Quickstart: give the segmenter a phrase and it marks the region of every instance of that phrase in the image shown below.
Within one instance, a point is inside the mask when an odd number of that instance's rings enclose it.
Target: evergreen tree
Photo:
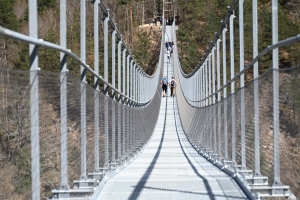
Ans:
[[[0,0],[0,26],[2,26],[9,29],[17,31],[19,25],[16,16],[13,11],[14,3],[15,5],[15,0]]]

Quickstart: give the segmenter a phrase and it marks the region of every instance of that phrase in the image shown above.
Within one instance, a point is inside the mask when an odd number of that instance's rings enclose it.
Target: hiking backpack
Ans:
[[[171,83],[171,84],[172,89],[175,85],[175,80],[172,80]]]

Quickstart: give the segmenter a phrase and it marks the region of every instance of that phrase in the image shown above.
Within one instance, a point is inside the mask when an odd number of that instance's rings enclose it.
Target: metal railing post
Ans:
[[[137,64],[135,64],[133,70],[133,81],[134,81],[133,85],[134,83],[133,88],[133,99],[137,101],[137,68],[138,68]]]
[[[209,85],[208,88],[208,95],[210,96],[212,93],[212,56],[211,58],[212,54],[210,52],[208,55],[208,77],[209,75],[208,80]],[[210,128],[209,133],[210,133],[209,136],[209,146],[210,150],[212,149],[213,131],[215,130],[212,128]],[[212,97],[209,97],[209,105],[212,105]],[[210,121],[210,125],[213,125],[213,123],[211,119]],[[212,120],[212,117],[211,118]]]
[[[139,74],[140,69],[138,65],[136,69],[136,101],[139,102],[139,91],[140,87],[139,87],[140,73]]]
[[[60,89],[61,97],[60,95],[61,113],[61,167],[61,178],[60,189],[63,190],[69,190],[68,179],[68,154],[67,150],[68,150],[67,146],[68,142],[67,131],[67,73],[68,73],[65,53],[61,52],[60,53],[60,65],[61,69],[60,80]],[[67,34],[66,29],[62,28],[67,26],[66,7],[66,0],[61,0],[60,3],[60,45],[64,48],[68,47],[67,46]]]
[[[211,94],[212,90],[212,82],[211,77],[212,79],[211,68],[211,53],[209,53],[208,56],[208,96],[210,96],[212,93]],[[208,105],[211,105],[212,101],[211,102],[211,97],[209,97],[208,102]]]
[[[236,164],[236,134],[235,125],[236,121],[235,112],[235,84],[234,80],[231,84],[231,111],[232,133],[232,160],[233,164]],[[235,17],[232,13],[230,17],[230,56],[231,74],[231,79],[235,76],[234,63],[234,26],[233,21]]]
[[[194,76],[194,83],[195,81],[194,88],[195,86],[194,93],[194,102],[195,100],[194,105],[196,108],[198,105],[198,101],[197,103],[198,97],[198,86],[199,84],[198,73],[195,73]]]
[[[135,75],[135,71],[136,61],[133,59],[131,63],[130,74],[130,98],[134,99],[134,91],[135,87],[134,83]],[[130,141],[129,145],[131,153],[132,153],[133,148],[134,144],[134,126],[133,122],[134,122],[133,114],[133,110],[131,109],[130,110],[130,131],[129,135],[130,137]],[[131,101],[131,106],[132,108],[134,107],[134,103],[132,102]]]
[[[145,99],[144,100],[148,99],[150,95],[149,92],[150,94],[150,87],[151,87],[149,83],[147,78],[145,78],[145,71],[143,74],[144,80],[143,78],[144,82],[144,87],[143,87]]]
[[[193,101],[195,100],[195,94],[194,90],[195,86],[195,77],[193,76],[189,79],[191,79],[191,89],[192,87],[191,92],[191,97],[192,101]],[[191,105],[194,105],[194,102],[191,103],[193,104]]]
[[[105,140],[105,162],[104,164],[108,169],[109,165],[109,147],[108,128],[108,86],[106,85],[104,85],[104,93],[106,96],[104,103],[104,120],[105,126],[104,124]],[[109,13],[109,8],[108,10],[108,14],[105,19],[104,22],[104,79],[107,83],[108,81],[108,31]]]
[[[145,73],[142,69],[141,74],[141,81],[142,85],[140,89],[141,93],[141,102],[145,102],[147,95],[147,90],[146,83],[145,74],[143,73]]]
[[[100,104],[99,93],[100,95],[99,87],[99,83],[98,79],[94,76],[94,90],[95,88],[94,95],[94,133],[95,137],[94,142],[94,171],[95,173],[99,173],[99,161],[100,163],[99,155],[100,151],[99,150],[99,142],[100,122],[99,117],[100,109],[99,102]],[[94,1],[94,52],[94,71],[95,71],[98,76],[99,74],[99,36],[98,38],[99,30],[99,8],[98,1]]]
[[[199,71],[198,74],[199,89],[198,99],[199,101],[198,106],[201,107],[202,107],[202,101],[201,103],[202,97],[202,93],[201,95],[202,91],[202,79],[201,66],[198,71]]]
[[[205,82],[205,99],[206,97],[205,104],[206,108],[209,104],[208,97],[208,90],[209,86],[208,79],[208,59],[206,59],[205,64],[205,69],[204,67],[205,71],[205,76],[204,74]]]
[[[115,77],[116,69],[115,71],[116,59],[116,54],[115,56],[116,48],[116,38],[117,30],[117,26],[115,23],[115,28],[113,32],[112,33],[112,85],[115,89],[115,82],[116,82]],[[111,127],[112,131],[112,156],[111,165],[115,165],[115,152],[116,154],[115,147],[115,133],[116,129],[115,124],[115,104],[116,103],[112,102],[112,114],[111,112],[112,118],[112,123]],[[113,100],[115,100],[115,96],[114,93],[115,93],[112,89]]]
[[[200,75],[201,83],[200,88],[201,86],[200,91],[201,89],[200,100],[201,100],[200,104],[203,109],[204,105],[203,103],[204,95],[204,81],[203,77],[204,79],[203,72],[204,68],[203,64],[200,68]]]
[[[188,99],[189,97],[189,99],[193,99],[193,88],[191,87],[189,87]],[[189,85],[193,86],[193,79],[191,78],[186,81],[189,82]],[[187,88],[188,88],[188,87],[184,87]]]
[[[245,134],[245,106],[244,104],[245,100],[244,81],[244,75],[243,73],[240,77],[240,87],[242,88],[241,91],[241,105],[240,103],[241,109],[241,115],[240,113],[241,119],[240,121],[241,125],[241,167],[242,169],[246,169],[246,153]],[[244,0],[239,0],[239,25],[240,49],[240,70],[241,72],[244,68],[244,10],[243,6],[244,4]]]
[[[260,167],[260,143],[259,139],[260,135],[259,120],[259,92],[258,83],[257,79],[259,75],[258,72],[258,62],[256,62],[253,67],[254,90],[254,122],[255,146],[255,175],[253,176],[257,177],[261,176]],[[255,58],[258,54],[258,32],[257,27],[258,29],[257,8],[257,0],[252,0],[253,16],[253,58]]]
[[[215,76],[216,75],[215,72],[216,67],[215,60],[215,53],[216,47],[213,47],[212,50],[212,93],[215,93],[216,92],[215,88],[216,90],[216,85],[215,81],[216,83]],[[213,104],[215,104],[215,100],[216,100],[215,96],[213,96]]]
[[[216,103],[215,105],[216,101],[215,95],[214,95],[212,100],[213,108],[213,132],[211,142],[211,148],[214,152],[215,150],[215,144],[216,140],[215,140],[217,132],[217,124]],[[215,78],[215,52],[216,48],[214,46],[212,49],[212,93],[214,94],[215,92],[216,87]]]
[[[142,88],[144,88],[144,81],[143,72],[142,68],[140,68],[139,81],[139,102],[144,102],[143,96],[144,98],[144,96]]]
[[[199,69],[200,73],[199,71],[200,86],[200,92],[199,97],[200,95],[199,99],[200,97],[200,107],[203,107],[203,100],[202,102],[203,98],[203,74],[202,70],[203,66],[202,65]]]
[[[125,115],[126,110],[124,110],[125,108],[125,99],[123,99],[123,103],[122,116],[122,137],[121,154],[122,160],[124,160],[125,147],[125,143],[126,129],[125,124],[126,120]],[[123,53],[123,64],[122,69],[123,71],[122,78],[123,76],[122,80],[123,84],[122,85],[122,93],[125,94],[126,94],[126,50],[127,52],[126,48],[124,48]]]
[[[137,69],[137,90],[136,88],[137,94],[136,93],[137,97],[137,101],[140,102],[140,84],[141,84],[140,80],[141,72],[140,74],[141,69],[139,66]]]
[[[202,81],[201,77],[202,79],[201,74],[201,67],[199,67],[198,74],[198,82],[199,86],[198,93],[199,91],[198,98],[198,102],[199,100],[198,105],[201,109],[201,104],[202,96],[201,98],[202,86]]]
[[[31,44],[29,45],[30,67],[30,118],[31,126],[30,124],[31,130],[31,157],[32,161],[31,166],[32,198],[37,200],[40,199],[40,147],[39,138],[40,134],[39,127],[39,82],[38,49],[36,45]],[[29,1],[28,7],[29,11],[29,34],[31,37],[38,38],[37,4],[37,0]]]
[[[150,83],[150,79],[146,78],[145,81],[146,87],[147,89],[146,94],[147,92],[146,96],[147,94],[147,99],[149,99],[151,90],[151,86],[152,87]],[[144,76],[146,76],[145,73]],[[156,84],[152,84],[154,85]],[[157,86],[153,86],[155,87]]]
[[[141,80],[141,69],[139,66],[137,73],[138,72],[137,88],[137,101],[140,102],[141,102],[141,98],[140,100],[141,94],[140,96],[141,92],[141,83],[142,85]]]
[[[122,45],[123,41],[122,40],[122,35],[121,38],[118,42],[118,82],[117,80],[118,85],[118,89],[121,93],[122,91]],[[118,98],[120,98],[120,95],[118,95]]]
[[[197,105],[197,101],[196,103],[197,97],[197,78],[196,73],[195,73],[192,78],[193,80],[193,91],[192,89],[193,93],[192,92],[193,96],[192,101],[193,99],[192,105],[195,106]]]
[[[128,120],[129,118],[128,126],[129,124],[128,139],[128,143],[129,157],[131,152],[132,146],[132,130],[133,126],[132,121],[131,115],[132,117],[132,109],[131,109],[133,105],[131,104],[134,102],[130,102],[129,107],[130,107],[129,111]],[[128,83],[129,89],[129,97],[132,98],[133,98],[133,72],[134,58],[132,58],[130,62],[129,71],[129,85]]]
[[[84,180],[87,179],[86,172],[86,83],[86,71],[84,67],[80,65],[81,77],[81,174],[80,179]],[[86,23],[85,4],[85,0],[80,0],[81,4],[80,9],[81,7],[80,20],[80,52],[82,61],[85,62],[86,60]]]
[[[126,120],[126,126],[127,124],[125,135],[125,147],[126,157],[128,157],[128,148],[129,144],[128,146],[129,141],[128,137],[130,132],[130,128],[129,111],[127,107],[126,112],[126,116],[125,114]],[[130,84],[129,80],[130,82],[130,72],[129,74],[130,68],[130,60],[131,58],[129,54],[127,57],[127,67],[126,80],[127,78],[126,83],[126,87],[127,85],[126,92],[127,96],[130,97],[129,88]],[[128,101],[127,100],[127,104],[128,108],[130,106],[130,102]]]
[[[200,76],[200,68],[197,72],[196,76],[197,82],[196,81],[197,86],[195,87],[197,87],[196,92],[197,94],[196,99],[197,101],[196,106],[199,107],[200,107],[200,93],[201,89]]]
[[[122,127],[121,125],[122,109],[121,110],[122,106],[120,105],[122,101],[119,94],[118,99],[118,103],[119,101],[118,108],[118,162],[120,161],[121,157],[121,137]],[[118,43],[118,89],[121,93],[122,89],[122,76],[121,78],[122,72],[122,55],[121,50],[122,52],[122,45],[123,41],[122,40],[122,35],[121,38]]]
[[[130,60],[131,58],[129,54],[127,57],[127,66],[126,81],[126,87],[127,85],[126,91],[126,95],[130,97],[129,89],[130,85],[130,81],[129,83],[130,79],[129,80],[130,76],[130,72],[129,74],[130,66]]]
[[[115,23],[115,28],[112,33],[112,86],[115,87],[116,80],[115,76],[116,70],[115,71],[116,61],[116,38],[117,30],[117,26]],[[114,93],[113,89],[112,91],[113,99],[115,99]]]
[[[197,79],[195,75],[193,77],[193,88],[197,88]],[[197,99],[197,95],[195,89],[193,89],[193,101],[194,101]],[[196,106],[197,102],[194,102],[193,103],[193,105]]]
[[[147,78],[145,78],[144,81],[144,88],[146,88],[145,92],[144,90],[145,98],[149,99],[151,90],[150,87],[152,86],[148,83],[150,83],[150,80]],[[144,72],[143,76],[145,77],[146,76]]]
[[[221,89],[220,88],[220,81],[221,83],[220,74],[220,44],[221,40],[219,38],[217,41],[217,90]],[[221,94],[219,91],[217,95],[218,109],[218,118],[218,131],[217,129],[219,139],[219,143],[220,143],[221,133],[221,103],[220,105],[221,98]],[[217,152],[217,141],[215,141],[215,152]],[[215,140],[217,140],[216,137]]]
[[[199,81],[198,70],[197,73],[196,72],[194,76],[195,80],[195,85],[196,89],[194,89],[195,96],[194,100],[195,98],[194,106],[198,107],[199,105],[198,98],[199,100]]]
[[[202,93],[201,91],[202,99],[201,97],[202,103],[202,107],[205,107],[205,99],[204,101],[205,97],[205,72],[204,74],[205,70],[205,64],[204,62],[201,68],[202,80]]]
[[[134,62],[135,62],[133,58],[130,63],[130,70],[129,75],[130,73],[130,77],[129,84],[130,82],[129,89],[129,97],[132,98],[133,98],[133,83],[134,69]]]
[[[199,75],[200,71],[199,69],[196,73],[196,97],[197,103],[196,101],[196,106],[199,107],[200,101],[199,103],[200,97],[200,82]]]
[[[128,147],[129,141],[128,137],[130,133],[130,125],[129,112],[130,112],[128,108],[126,110],[126,140],[125,139],[126,143],[125,152],[126,152],[126,156],[128,159]],[[126,83],[127,88],[126,92],[128,97],[130,97],[130,91],[129,93],[130,85],[130,63],[131,63],[130,59],[131,59],[130,55],[128,55],[127,60],[127,64]],[[127,101],[127,106],[130,107],[130,103],[131,102]]]
[[[277,48],[273,50],[272,54],[273,73],[273,133],[274,139],[273,137],[274,149],[274,176],[273,187],[280,186],[282,185],[280,178],[280,136],[279,115],[279,74],[278,70],[279,66],[278,59],[278,48]],[[274,44],[278,43],[278,0],[272,0],[272,44]],[[281,194],[284,192],[281,190],[273,190],[272,193],[275,194]]]
[[[135,64],[133,70],[133,82],[134,80],[133,87],[133,99],[137,100],[137,96],[136,92],[137,86],[136,80],[137,82],[137,67],[138,67],[136,63]],[[133,135],[132,140],[133,148],[136,144],[136,126],[133,125],[132,133]],[[135,116],[135,112],[133,112],[133,122],[135,122],[136,121]],[[135,106],[133,107],[136,107],[136,103]]]
[[[127,67],[126,62],[126,57],[127,59],[126,54],[126,50],[127,52],[126,48],[124,48],[122,53],[123,53],[122,59],[123,57],[122,72],[122,93],[125,94],[126,94],[126,65]]]
[[[228,160],[228,147],[227,142],[228,144],[227,131],[227,88],[226,86],[223,90],[223,96],[224,100],[223,101],[224,109],[223,113],[224,117],[224,131],[223,129],[224,135],[224,141],[225,159]],[[226,69],[226,36],[227,28],[224,27],[224,29],[222,31],[223,52],[223,85],[225,85],[227,81],[227,79],[226,74],[227,76]],[[219,154],[222,155],[221,152],[221,136],[219,139]]]

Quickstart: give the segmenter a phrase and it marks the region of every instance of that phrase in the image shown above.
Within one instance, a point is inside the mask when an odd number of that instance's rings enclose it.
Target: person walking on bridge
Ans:
[[[167,42],[169,41],[165,42],[164,46],[165,45],[166,52],[169,48],[169,42]]]
[[[170,63],[170,59],[171,55],[169,48],[167,51],[167,55],[168,63]]]
[[[177,81],[173,78],[175,77],[173,75],[172,78],[170,82],[169,81],[169,85],[171,92],[171,97],[174,97],[175,95],[175,89],[177,85],[176,82]]]
[[[162,87],[163,93],[163,97],[167,96],[168,81],[168,80],[167,76],[164,76],[161,81],[160,86]]]

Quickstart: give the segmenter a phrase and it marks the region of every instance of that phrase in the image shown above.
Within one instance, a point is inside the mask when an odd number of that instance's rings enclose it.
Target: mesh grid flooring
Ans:
[[[168,92],[168,97],[162,99],[159,117],[153,136],[144,151],[129,165],[118,174],[109,179],[98,197],[98,200],[120,200],[133,200],[137,199],[142,200],[158,200],[201,199],[219,200],[224,199],[248,199],[233,179],[207,161],[196,152],[189,143],[184,135],[180,125],[179,119],[176,108],[176,98],[170,97]],[[171,64],[165,62],[164,72],[170,79],[173,74]],[[167,34],[171,37],[171,30],[167,26]]]

